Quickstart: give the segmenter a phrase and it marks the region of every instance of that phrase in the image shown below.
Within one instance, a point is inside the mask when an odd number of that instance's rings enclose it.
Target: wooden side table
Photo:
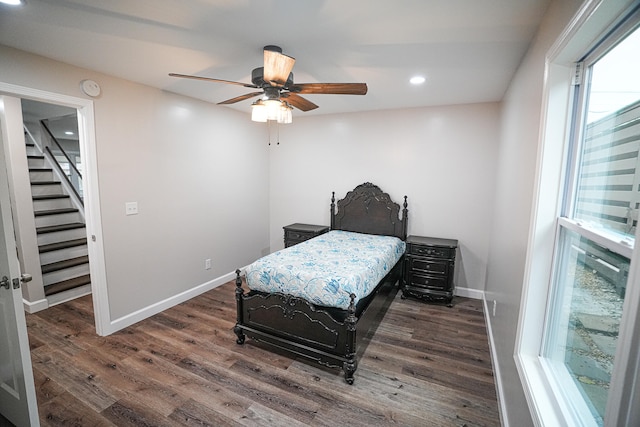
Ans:
[[[451,304],[455,286],[453,280],[455,268],[455,260],[458,244],[458,240],[425,237],[411,235],[406,240],[406,251],[404,269],[404,277],[401,297],[405,298],[410,296],[427,301],[437,301]]]
[[[314,237],[329,232],[330,226],[296,223],[284,227],[284,244],[286,248]]]

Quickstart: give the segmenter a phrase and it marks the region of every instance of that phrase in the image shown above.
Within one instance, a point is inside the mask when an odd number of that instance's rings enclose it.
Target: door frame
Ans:
[[[104,256],[104,251],[97,165],[97,153],[95,133],[94,104],[92,100],[81,98],[0,82],[0,94],[60,105],[76,109],[78,117],[78,135],[81,155],[84,167],[83,188],[86,227],[91,280],[91,285],[96,333],[102,337],[111,333],[109,307]]]

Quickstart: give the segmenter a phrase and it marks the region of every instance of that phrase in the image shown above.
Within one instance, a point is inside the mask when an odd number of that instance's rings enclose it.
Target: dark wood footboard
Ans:
[[[243,279],[238,269],[236,281],[237,321],[234,331],[237,336],[237,344],[243,344],[246,336],[258,341],[264,342],[316,362],[324,366],[343,369],[346,383],[352,384],[358,356],[363,353],[370,339],[398,290],[397,282],[400,275],[402,259],[381,282],[366,300],[357,306],[352,302],[347,310],[316,306],[301,298],[278,293],[245,292],[242,288]]]

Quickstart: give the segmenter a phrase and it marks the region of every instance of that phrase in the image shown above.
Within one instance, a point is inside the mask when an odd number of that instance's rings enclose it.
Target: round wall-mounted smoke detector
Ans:
[[[88,79],[81,81],[81,88],[83,92],[87,95],[92,97],[96,97],[100,95],[101,91],[101,89],[98,83],[92,80]]]

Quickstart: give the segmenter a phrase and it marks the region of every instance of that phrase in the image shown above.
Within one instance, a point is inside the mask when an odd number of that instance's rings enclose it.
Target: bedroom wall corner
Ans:
[[[377,185],[398,203],[402,203],[404,194],[408,196],[409,212],[409,234],[459,239],[457,286],[463,291],[478,296],[484,289],[489,233],[493,212],[495,170],[499,132],[499,103],[475,104],[304,117],[296,116],[293,124],[280,128],[280,145],[270,146],[270,243],[272,251],[283,248],[283,226],[297,222],[329,225],[329,207],[332,190],[338,200],[359,184],[371,182]]]

